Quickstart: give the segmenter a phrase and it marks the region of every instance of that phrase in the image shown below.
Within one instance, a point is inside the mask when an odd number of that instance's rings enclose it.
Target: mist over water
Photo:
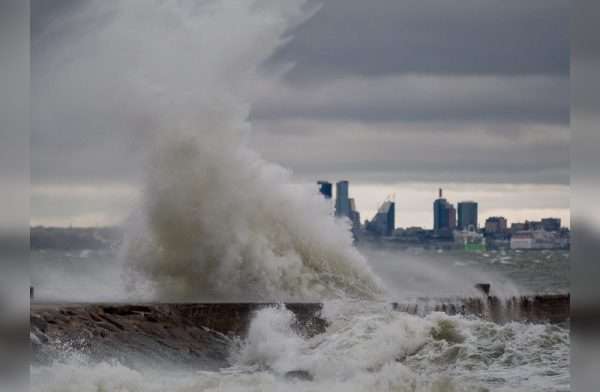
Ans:
[[[386,297],[390,300],[403,301],[416,298],[427,298],[431,300],[456,297],[460,298],[475,297],[481,296],[481,291],[474,286],[478,283],[491,283],[490,295],[506,299],[523,294],[533,294],[529,291],[525,291],[514,282],[498,272],[493,264],[499,260],[511,261],[516,254],[492,257],[487,253],[482,254],[468,253],[455,250],[440,253],[434,250],[413,249],[392,251],[379,249],[368,246],[362,246],[359,251],[367,258],[375,273],[382,278],[387,290]],[[514,269],[520,268],[514,265]]]

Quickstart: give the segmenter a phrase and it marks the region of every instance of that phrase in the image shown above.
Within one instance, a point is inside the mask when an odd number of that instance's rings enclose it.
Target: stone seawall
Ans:
[[[32,305],[30,315],[32,349],[34,362],[43,362],[62,353],[73,351],[101,359],[115,358],[123,363],[146,362],[181,364],[196,368],[218,368],[226,365],[231,346],[239,343],[239,338],[244,336],[255,311],[274,304],[244,303],[221,303],[191,304],[82,304]],[[410,303],[392,303],[393,309],[419,315],[437,311],[453,314],[475,315],[497,322],[516,320],[537,322],[542,321],[561,322],[569,319],[569,296],[565,295],[512,298],[508,300],[501,300],[495,297],[488,297],[447,300],[423,300]],[[292,303],[284,305],[297,316],[295,328],[303,335],[310,336],[324,332],[327,324],[320,314],[322,305],[318,303]]]
[[[78,352],[99,360],[113,358],[125,364],[145,362],[178,364],[195,368],[225,367],[231,346],[245,334],[254,312],[266,306],[276,306],[272,304],[240,303],[214,303],[210,304],[56,304],[32,305],[30,315],[30,335],[34,362],[44,362],[65,352]],[[327,324],[319,316],[321,304],[293,304],[285,304],[297,317],[297,331],[308,336],[323,332]]]
[[[562,322],[568,320],[570,316],[570,294],[565,294],[551,295],[523,296],[503,299],[494,296],[451,299],[441,299],[433,300],[424,298],[415,300],[409,303],[392,303],[395,309],[409,313],[421,315],[436,311],[453,315],[457,314],[474,315],[499,323],[511,321],[547,322]]]

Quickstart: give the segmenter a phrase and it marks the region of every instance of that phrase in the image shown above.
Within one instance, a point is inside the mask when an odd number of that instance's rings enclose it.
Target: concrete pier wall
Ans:
[[[30,336],[34,363],[43,363],[69,351],[81,352],[97,360],[117,359],[123,364],[146,363],[153,365],[178,364],[179,369],[183,367],[210,369],[226,366],[231,346],[236,344],[236,338],[245,335],[254,311],[271,304],[239,303],[220,303],[216,304],[35,304],[30,307]],[[308,336],[323,332],[327,324],[319,315],[322,304],[286,304],[287,308],[296,314],[297,322],[296,328],[301,333]]]
[[[395,309],[413,314],[425,314],[436,311],[453,315],[457,314],[470,315],[475,315],[485,319],[500,323],[511,321],[518,321],[541,322],[545,321],[554,322],[560,322],[568,320],[570,316],[570,294],[560,294],[558,295],[545,295],[513,297],[504,299],[493,296],[487,296],[467,298],[430,300],[425,298],[406,303],[392,303]]]
[[[148,361],[160,362],[168,360],[172,363],[180,362],[190,366],[217,367],[226,363],[230,345],[239,337],[244,336],[255,311],[276,304],[256,303],[227,303],[191,304],[35,304],[31,306],[30,317],[32,350],[34,362],[41,362],[66,349],[80,351],[97,358],[118,358],[123,364],[133,360],[130,353],[135,353],[137,362],[140,357]],[[424,300],[411,303],[392,303],[393,310],[423,315],[435,311],[441,311],[450,314],[476,315],[497,322],[504,322],[513,320],[562,322],[569,318],[569,295],[512,298],[508,300],[489,297],[442,300]],[[298,332],[306,336],[322,333],[328,325],[320,314],[322,305],[318,303],[290,303],[285,306],[296,315]]]

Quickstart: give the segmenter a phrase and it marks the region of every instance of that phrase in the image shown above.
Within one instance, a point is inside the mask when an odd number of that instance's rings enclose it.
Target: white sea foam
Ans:
[[[117,363],[96,363],[83,361],[80,356],[74,360],[54,363],[48,367],[40,366],[32,368],[32,386],[34,391],[224,391],[357,391],[435,391],[569,391],[569,331],[561,326],[514,323],[499,325],[485,321],[435,313],[425,317],[418,317],[391,310],[389,306],[375,303],[335,301],[326,304],[324,312],[330,324],[325,333],[309,338],[296,332],[294,315],[283,306],[262,309],[256,313],[245,339],[231,347],[231,367],[217,371],[180,372],[153,368],[134,369]],[[285,377],[289,371],[302,371],[313,380]]]

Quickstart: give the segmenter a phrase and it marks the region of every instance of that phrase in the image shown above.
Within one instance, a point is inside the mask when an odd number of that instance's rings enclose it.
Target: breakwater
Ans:
[[[498,323],[513,321],[546,322],[562,322],[568,320],[570,316],[570,294],[557,294],[555,295],[540,295],[511,297],[506,299],[493,296],[487,296],[463,298],[430,299],[426,298],[419,298],[406,302],[396,302],[392,304],[394,309],[412,314],[423,315],[433,312],[442,312],[452,315],[460,314],[465,315],[474,315]]]
[[[30,317],[32,349],[34,362],[43,362],[61,352],[81,352],[95,358],[117,358],[121,363],[150,362],[166,362],[193,367],[218,368],[227,365],[229,348],[244,336],[255,312],[265,307],[277,305],[265,303],[212,303],[204,304],[172,303],[168,304],[34,304],[31,308]],[[436,311],[454,314],[473,315],[500,323],[510,321],[561,322],[569,319],[569,295],[543,295],[545,296],[517,297],[504,300],[492,296],[488,297],[437,300],[419,299],[405,303],[391,303],[392,310],[421,315]],[[328,324],[321,315],[322,303],[290,303],[285,305],[296,317],[295,329],[302,336],[312,336],[324,332]]]
[[[30,335],[34,362],[44,362],[63,352],[79,352],[96,359],[115,358],[126,364],[145,362],[152,364],[165,362],[185,366],[217,369],[226,365],[228,358],[228,348],[244,335],[255,312],[273,304],[241,303],[171,304],[42,304],[32,305],[30,313]],[[285,304],[296,316],[296,329],[301,335],[310,336],[324,331],[327,323],[319,316],[321,304]]]

